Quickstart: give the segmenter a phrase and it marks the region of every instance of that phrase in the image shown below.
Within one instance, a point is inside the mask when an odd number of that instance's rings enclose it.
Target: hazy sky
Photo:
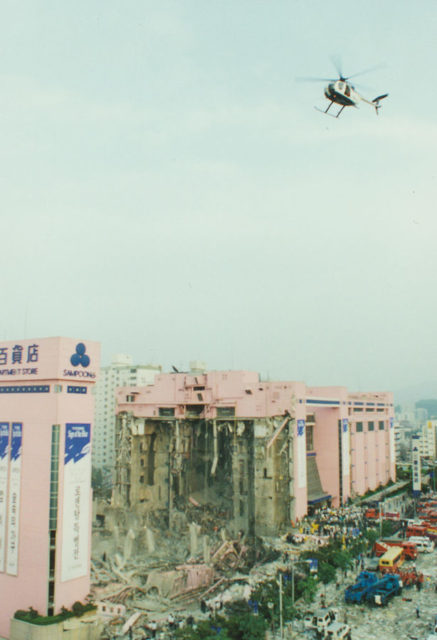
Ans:
[[[3,0],[0,6],[1,49],[0,154],[2,233],[2,305],[0,337],[4,339],[66,335],[101,341],[104,365],[118,351],[132,354],[136,362],[186,367],[190,359],[204,359],[210,368],[249,368],[275,379],[298,379],[313,384],[343,384],[356,389],[392,389],[437,377],[436,206],[437,165],[436,1],[388,0],[154,0],[79,0],[75,1]],[[357,79],[356,86],[369,99],[389,91],[378,118],[370,106],[345,109],[339,121],[316,112],[313,107],[326,107],[322,83],[297,83],[296,76],[336,77],[332,56],[341,56],[345,75],[378,65],[385,66]]]

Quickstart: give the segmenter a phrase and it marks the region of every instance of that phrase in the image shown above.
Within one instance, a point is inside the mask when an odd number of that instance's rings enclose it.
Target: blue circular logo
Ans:
[[[70,361],[72,366],[76,367],[80,365],[85,368],[89,366],[90,362],[90,358],[86,353],[86,346],[82,343],[78,343],[76,346],[75,353],[71,356]]]

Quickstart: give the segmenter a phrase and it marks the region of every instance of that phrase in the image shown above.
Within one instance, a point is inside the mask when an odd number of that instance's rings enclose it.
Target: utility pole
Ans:
[[[383,503],[384,505],[383,501],[382,504],[379,508],[379,519],[380,527],[379,526],[380,539],[382,536],[382,532],[383,514]]]
[[[283,639],[283,579],[282,572],[280,572],[279,577],[279,606],[280,612],[279,610],[280,616],[280,636],[281,640]]]

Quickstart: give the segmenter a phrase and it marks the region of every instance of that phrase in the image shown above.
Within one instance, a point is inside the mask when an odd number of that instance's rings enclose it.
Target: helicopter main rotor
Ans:
[[[299,77],[295,79],[299,81],[320,82],[335,82],[338,80],[345,82],[347,82],[351,79],[369,73],[378,69],[382,68],[382,65],[374,66],[348,76],[343,75],[341,67],[338,63],[333,60],[333,63],[338,73],[338,77],[334,78],[308,77]]]

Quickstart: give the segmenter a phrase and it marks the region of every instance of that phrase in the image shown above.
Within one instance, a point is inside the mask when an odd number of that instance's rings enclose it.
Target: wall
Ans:
[[[19,620],[12,619],[9,640],[99,640],[103,630],[103,621],[94,615],[92,616],[86,614],[79,619],[71,618],[63,622],[56,624],[43,626],[30,624]]]

